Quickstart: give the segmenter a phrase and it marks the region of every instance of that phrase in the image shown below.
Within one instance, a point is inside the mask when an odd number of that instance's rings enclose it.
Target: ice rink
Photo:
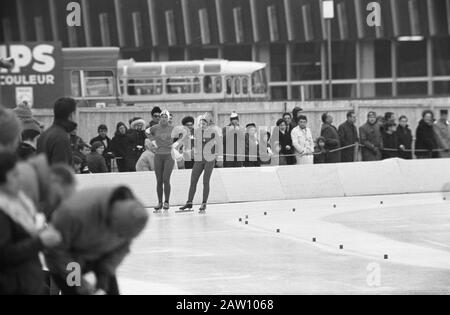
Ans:
[[[253,295],[272,294],[450,294],[450,204],[442,193],[380,196],[323,199],[273,201],[210,205],[206,216],[196,213],[176,214],[174,208],[167,214],[151,215],[151,220],[146,230],[133,246],[131,254],[119,270],[119,279],[123,294],[184,294],[206,295],[249,294]]]

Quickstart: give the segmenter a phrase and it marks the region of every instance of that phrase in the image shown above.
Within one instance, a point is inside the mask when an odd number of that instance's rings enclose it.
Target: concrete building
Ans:
[[[176,60],[214,58],[224,58],[232,60],[256,60],[268,63],[272,100],[314,100],[327,98],[327,30],[325,21],[322,17],[322,0],[78,0],[81,7],[81,27],[68,27],[66,20],[68,14],[67,7],[71,0],[3,0],[0,5],[1,27],[0,42],[21,41],[61,41],[65,47],[101,46],[120,46],[124,57],[139,60]],[[450,0],[335,0],[335,17],[332,22],[333,98],[383,98],[419,96],[441,96],[450,94]],[[381,26],[370,27],[367,22],[368,4],[380,4]]]

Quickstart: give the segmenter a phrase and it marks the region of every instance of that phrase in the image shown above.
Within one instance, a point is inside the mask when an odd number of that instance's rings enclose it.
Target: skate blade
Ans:
[[[176,213],[191,213],[195,211],[192,209],[190,210],[180,210],[174,212]]]
[[[153,213],[156,214],[160,214],[163,212],[160,210],[154,210]]]

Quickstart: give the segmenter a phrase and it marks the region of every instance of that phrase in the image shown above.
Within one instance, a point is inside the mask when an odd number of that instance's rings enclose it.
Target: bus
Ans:
[[[154,62],[137,62],[132,59],[126,60],[120,59],[120,49],[115,47],[107,48],[63,48],[63,71],[65,86],[65,95],[69,95],[78,101],[80,107],[95,107],[99,108],[117,106],[128,106],[170,102],[175,103],[242,101],[268,100],[268,86],[266,74],[266,64],[257,62],[214,60]]]
[[[251,101],[268,99],[268,87],[266,75],[266,64],[257,62],[218,60],[179,61],[175,62],[136,62],[132,60],[122,60],[118,62],[118,75],[121,101],[127,105],[145,104],[155,102],[196,102]]]

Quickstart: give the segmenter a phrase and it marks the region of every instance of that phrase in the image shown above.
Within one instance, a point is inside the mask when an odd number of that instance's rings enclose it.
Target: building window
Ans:
[[[398,74],[399,77],[423,77],[427,76],[427,67],[426,63],[427,57],[426,41],[421,41],[419,42],[399,42],[397,45]],[[399,89],[400,92],[400,86]]]
[[[391,46],[391,42],[386,40],[378,40],[374,41],[375,59],[375,78],[388,78],[392,77],[392,69]]]
[[[293,46],[292,63],[292,77],[293,81],[306,81],[321,80],[321,43],[306,43],[304,44],[296,44]]]
[[[450,38],[434,38],[433,41],[433,51],[434,69],[433,74],[436,76],[446,76],[450,75]]]
[[[282,44],[274,44],[270,46],[270,49],[271,81],[275,82],[280,81],[287,81],[286,60],[286,46]]]
[[[356,79],[356,46],[355,42],[351,41],[349,42],[334,42],[332,46],[333,68],[333,79]]]
[[[271,96],[272,100],[286,100],[287,98],[287,87],[272,87],[271,90]]]

